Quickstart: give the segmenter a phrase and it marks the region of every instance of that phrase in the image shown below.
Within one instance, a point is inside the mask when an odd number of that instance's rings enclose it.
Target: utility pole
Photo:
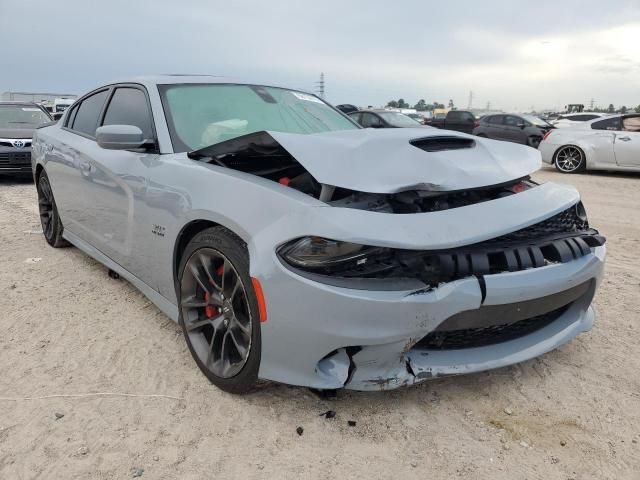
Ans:
[[[594,107],[594,100],[595,99],[591,98],[590,103],[590,111],[593,111]]]
[[[491,110],[491,103],[489,100],[486,105],[486,110],[489,111]]]
[[[319,95],[320,97],[324,99],[325,97],[325,83],[324,74],[323,71],[320,75],[320,80],[317,82],[315,82],[316,86],[316,91]]]
[[[472,107],[473,96],[473,92],[471,90],[469,93],[468,105],[467,110],[470,110]]]

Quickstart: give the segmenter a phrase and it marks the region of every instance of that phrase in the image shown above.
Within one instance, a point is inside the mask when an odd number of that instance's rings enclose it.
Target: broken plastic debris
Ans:
[[[297,434],[300,436],[302,436],[304,431],[303,427],[299,426],[298,426],[296,430]]]
[[[332,410],[328,410],[328,411],[322,413],[318,416],[323,416],[327,419],[331,419],[335,417],[336,416],[336,412]]]
[[[41,261],[43,259],[40,257],[33,257],[31,258],[27,258],[25,261],[25,263],[31,264],[36,263]]]

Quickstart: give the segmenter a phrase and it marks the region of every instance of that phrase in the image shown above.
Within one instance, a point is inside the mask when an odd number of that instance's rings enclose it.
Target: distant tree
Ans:
[[[454,103],[452,99],[450,99],[448,103],[448,108],[453,109],[454,107]]]
[[[444,104],[437,102],[433,102],[433,108],[436,109],[440,108],[444,108]]]
[[[613,104],[609,104],[609,106],[607,110],[608,113],[615,113],[615,108]]]
[[[427,110],[427,105],[424,99],[420,99],[414,106],[414,110],[415,109],[418,111],[423,111]]]
[[[638,105],[638,106],[634,108],[634,112],[636,113],[640,113],[640,105]]]
[[[397,101],[398,107],[399,108],[410,108],[410,106],[407,102],[403,101],[405,100],[401,98]]]
[[[627,107],[625,106],[621,106],[619,110],[619,113],[624,114],[628,113],[627,112]]]
[[[388,102],[386,106],[392,108],[398,108],[398,102],[394,100],[392,100]]]

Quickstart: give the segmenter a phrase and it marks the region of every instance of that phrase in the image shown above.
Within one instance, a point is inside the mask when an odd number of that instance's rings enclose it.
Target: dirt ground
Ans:
[[[547,169],[535,175],[537,180],[570,182],[580,189],[592,224],[608,237],[608,270],[595,302],[599,316],[593,331],[538,359],[493,372],[437,380],[398,391],[375,393],[340,392],[335,400],[321,399],[306,389],[273,384],[243,398],[225,394],[209,384],[193,363],[179,329],[126,281],[109,279],[106,269],[75,249],[49,249],[40,233],[34,185],[5,178],[0,184],[0,479],[102,479],[142,477],[156,479],[253,478],[351,478],[632,479],[640,479],[640,266],[640,176],[599,173],[565,176]],[[58,397],[102,393],[142,395]],[[333,420],[318,416],[328,409],[338,412]]]

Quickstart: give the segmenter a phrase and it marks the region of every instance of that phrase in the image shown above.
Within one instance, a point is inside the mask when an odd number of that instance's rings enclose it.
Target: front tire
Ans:
[[[554,165],[559,172],[567,174],[580,172],[586,170],[586,158],[582,149],[572,145],[567,145],[562,147],[556,151]]]
[[[67,247],[70,244],[62,238],[63,226],[57,208],[51,187],[46,172],[42,171],[38,178],[37,187],[38,201],[41,224],[44,236],[48,244],[55,248]]]
[[[222,227],[211,227],[197,234],[188,244],[183,254],[179,269],[179,322],[189,349],[198,367],[213,384],[228,393],[241,394],[252,390],[256,385],[261,356],[261,340],[258,304],[249,273],[249,256],[244,242],[230,231]]]

